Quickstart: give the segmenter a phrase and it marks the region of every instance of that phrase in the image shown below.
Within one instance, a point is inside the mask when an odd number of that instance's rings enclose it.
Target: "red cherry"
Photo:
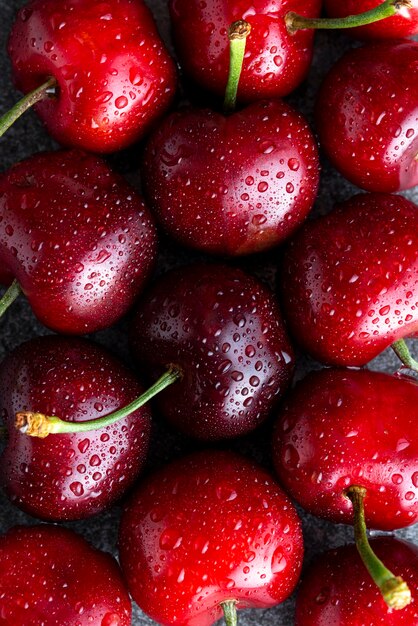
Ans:
[[[202,452],[173,463],[150,477],[135,493],[122,518],[120,537],[121,564],[132,595],[141,608],[161,625],[209,626],[222,616],[222,603],[235,604],[237,609],[252,607],[265,608],[277,605],[291,593],[299,576],[303,550],[300,522],[292,504],[269,475],[250,461],[229,452]]]
[[[418,43],[409,41],[391,41],[367,45],[347,52],[330,72],[321,88],[317,104],[317,125],[322,146],[335,167],[349,180],[358,186],[369,191],[392,192],[410,188],[418,184],[418,127],[417,123],[418,77]]]
[[[418,382],[371,371],[323,370],[311,374],[298,384],[281,411],[274,438],[274,463],[281,481],[289,493],[309,512],[338,523],[353,523],[353,506],[346,494],[350,486],[359,486],[368,490],[364,502],[366,523],[371,527],[383,530],[391,530],[408,526],[416,522],[418,513],[418,443],[415,436],[415,418],[418,399]]]
[[[418,303],[416,298],[418,285],[418,207],[401,196],[377,195],[359,195],[342,204],[332,213],[306,225],[291,242],[285,255],[281,283],[282,300],[290,328],[302,347],[319,360],[327,363],[352,366],[365,364],[394,342],[418,332]]]
[[[54,337],[39,338],[25,343],[6,357],[0,368],[0,412],[3,416],[9,433],[6,447],[0,459],[0,474],[2,484],[13,503],[32,515],[46,520],[64,520],[85,518],[110,507],[132,484],[142,467],[148,450],[150,431],[150,414],[146,407],[115,424],[93,432],[55,435],[44,439],[31,439],[14,428],[15,414],[23,410],[33,410],[59,416],[70,422],[82,422],[100,417],[130,403],[142,390],[135,378],[115,359],[109,356],[105,350],[83,340]]]
[[[126,313],[141,290],[152,269],[156,252],[156,232],[148,211],[133,189],[119,176],[113,173],[105,163],[96,157],[75,151],[39,154],[15,166],[0,177],[0,263],[6,268],[5,279],[12,273],[29,300],[36,316],[47,326],[59,332],[74,334],[83,334],[110,326]]]
[[[51,135],[62,144],[79,147],[94,152],[115,152],[138,140],[168,107],[174,94],[176,78],[175,68],[159,37],[149,10],[141,0],[70,0],[60,4],[53,0],[31,0],[19,13],[10,35],[8,50],[17,87],[25,93],[30,92],[52,77],[56,84],[56,97],[46,97],[35,107]]]
[[[238,96],[240,101],[245,102],[257,101],[263,98],[272,98],[284,96],[293,91],[306,78],[312,58],[313,32],[306,30],[293,35],[288,32],[285,20],[287,14],[293,11],[309,17],[319,16],[321,0],[259,0],[255,3],[247,0],[208,0],[204,2],[197,0],[170,0],[170,8],[177,50],[185,70],[197,83],[223,97],[227,82],[229,62],[228,26],[238,20],[247,20],[252,28],[247,44],[247,51]]]
[[[118,567],[113,558],[95,549],[73,532],[64,528],[43,525],[34,527],[15,527],[0,538],[0,623],[5,625],[22,626],[88,626],[92,624],[104,626],[129,626],[131,622],[131,603]]]
[[[408,3],[404,2],[402,7],[398,11],[396,15],[378,22],[346,31],[352,36],[367,39],[391,39],[409,37],[418,33],[418,0],[411,0]],[[332,18],[343,18],[350,15],[356,15],[374,9],[378,6],[379,0],[343,0],[325,0],[324,3],[327,14]],[[391,4],[396,4],[393,0]]]
[[[171,115],[152,136],[145,154],[143,169],[146,192],[151,205],[167,232],[183,244],[216,254],[241,255],[267,249],[280,243],[302,222],[311,208],[316,196],[319,179],[319,168],[316,143],[303,118],[287,105],[279,100],[254,104],[228,117],[209,111],[186,110]]]
[[[161,278],[145,296],[135,316],[131,337],[133,352],[146,373],[154,379],[172,363],[183,373],[183,378],[157,397],[157,402],[162,414],[175,426],[189,435],[207,440],[235,437],[251,431],[264,421],[289,384],[293,369],[293,356],[273,294],[255,279],[239,270],[220,265],[196,265],[170,272]]]
[[[308,570],[302,580],[296,604],[296,626],[365,626],[411,626],[418,623],[418,611],[416,599],[418,595],[418,549],[415,545],[389,537],[381,537],[370,540],[371,545],[380,558],[407,581],[415,601],[401,610],[390,609],[383,600],[376,586],[368,575],[362,563],[355,546],[351,545],[338,548],[321,555]]]

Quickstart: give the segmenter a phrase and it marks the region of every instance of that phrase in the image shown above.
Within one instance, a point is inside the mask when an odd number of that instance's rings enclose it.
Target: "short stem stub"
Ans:
[[[402,339],[397,341],[392,344],[392,348],[405,367],[410,369],[415,372],[418,372],[418,362],[412,357],[405,341]]]
[[[140,408],[156,395],[178,380],[182,377],[182,372],[177,366],[170,366],[169,370],[164,374],[158,380],[154,385],[138,398],[128,405],[106,416],[96,419],[83,422],[67,422],[55,416],[47,416],[41,413],[29,411],[16,413],[15,426],[22,434],[38,438],[45,438],[51,434],[57,434],[87,432],[99,429],[113,424],[128,416]]]
[[[298,30],[313,29],[345,29],[358,27],[374,23],[395,15],[403,8],[412,8],[412,4],[411,0],[386,0],[376,7],[365,12],[355,15],[350,15],[343,18],[308,18],[290,11],[285,17],[285,21],[287,29],[290,34],[295,34]]]
[[[239,20],[231,25],[229,29],[230,53],[230,61],[229,72],[224,102],[224,111],[227,113],[235,110],[238,90],[243,64],[246,46],[246,41],[251,29],[250,24],[243,20]]]
[[[223,610],[226,626],[237,626],[238,623],[236,605],[236,600],[231,600],[222,603],[221,605]]]
[[[353,505],[354,517],[354,528],[356,545],[362,560],[373,580],[379,588],[386,603],[391,608],[397,610],[402,609],[410,603],[412,599],[410,589],[404,580],[400,577],[396,577],[383,563],[376,555],[373,551],[368,540],[364,511],[364,500],[367,494],[367,490],[360,486],[352,486],[346,490],[346,496],[350,499]]]
[[[22,292],[19,284],[17,280],[14,280],[3,296],[0,300],[0,318],[13,303]]]
[[[4,135],[5,133],[14,123],[18,119],[28,110],[41,101],[49,97],[54,97],[56,94],[57,82],[54,78],[50,78],[49,80],[31,92],[27,94],[20,100],[6,113],[0,118],[0,137]]]

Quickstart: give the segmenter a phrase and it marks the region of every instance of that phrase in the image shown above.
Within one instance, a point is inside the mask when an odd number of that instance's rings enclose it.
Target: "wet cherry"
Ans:
[[[333,625],[346,626],[409,626],[418,623],[418,611],[416,599],[418,595],[418,547],[410,543],[389,537],[381,537],[370,540],[373,549],[382,560],[394,571],[399,572],[410,588],[415,601],[401,610],[395,611],[385,604],[376,586],[368,575],[354,545],[345,546],[330,551],[318,557],[303,577],[296,604],[296,626],[329,626]]]
[[[275,246],[291,234],[304,219],[312,207],[317,191],[319,179],[319,167],[316,143],[304,119],[284,102],[271,101],[253,104],[227,117],[208,110],[186,110],[175,113],[165,120],[152,137],[146,149],[143,166],[146,195],[159,220],[168,233],[182,243],[212,253],[227,255],[238,255],[256,252]]]
[[[279,604],[292,592],[299,575],[303,551],[301,527],[294,507],[271,477],[263,470],[249,461],[231,452],[200,452],[170,464],[146,480],[134,494],[123,515],[120,533],[121,564],[132,596],[142,609],[161,625],[210,626],[220,618],[224,608],[227,624],[232,626],[235,608],[266,608]]]
[[[5,625],[22,626],[40,625],[45,626],[88,626],[92,624],[104,626],[129,626],[131,622],[131,603],[117,563],[111,556],[91,547],[85,540],[70,530],[53,526],[42,525],[34,527],[15,527],[0,537],[0,622]]]
[[[348,366],[364,365],[393,343],[418,332],[418,302],[417,298],[418,276],[418,206],[400,196],[370,194],[357,196],[342,204],[332,213],[306,225],[291,242],[284,259],[280,283],[283,305],[291,331],[302,347],[317,359],[327,363]]]
[[[16,165],[0,177],[0,263],[6,271],[3,279],[13,275],[41,322],[60,333],[83,334],[110,326],[126,313],[141,290],[152,269],[156,253],[156,231],[149,212],[135,192],[121,177],[113,173],[105,162],[96,157],[77,151],[64,151],[37,155]]]
[[[59,4],[54,0],[32,0],[19,12],[10,36],[8,50],[17,87],[25,93],[38,88],[52,77],[54,95],[50,98],[44,89],[36,109],[51,135],[62,144],[81,148],[95,152],[114,152],[138,140],[168,107],[174,94],[176,78],[175,68],[159,37],[149,10],[141,0],[71,0]]]
[[[415,436],[415,416],[418,399],[418,383],[410,378],[400,378],[379,372],[328,369],[309,374],[294,390],[281,411],[274,436],[274,463],[281,481],[291,495],[311,513],[338,523],[352,523],[353,507],[346,493],[350,486],[359,485],[368,491],[364,502],[366,522],[372,529],[391,530],[408,526],[417,521],[418,511],[418,447]]]
[[[22,345],[7,356],[0,367],[0,412],[8,430],[7,444],[0,458],[1,483],[12,502],[35,517],[50,520],[64,520],[85,518],[110,507],[133,483],[144,463],[148,449],[150,433],[150,414],[148,408],[143,408],[114,425],[89,433],[58,434],[44,439],[33,439],[15,429],[15,414],[23,410],[39,411],[52,415],[58,414],[65,421],[78,422],[99,418],[127,404],[139,396],[142,390],[135,378],[126,368],[103,349],[84,340],[52,336],[35,339]]]
[[[293,356],[273,294],[255,279],[240,270],[221,265],[205,265],[201,264],[171,271],[158,280],[142,300],[135,316],[131,334],[133,352],[144,372],[154,380],[173,363],[182,373],[182,379],[157,397],[157,403],[162,414],[174,425],[185,433],[205,440],[235,437],[251,431],[264,421],[288,386],[293,370]]]
[[[334,166],[349,180],[358,186],[369,191],[393,192],[410,188],[418,184],[418,128],[417,121],[418,77],[418,43],[411,41],[391,41],[372,44],[348,51],[333,68],[322,85],[317,104],[317,123],[321,144]]]
[[[410,0],[408,7],[406,2],[399,10],[396,15],[378,22],[346,31],[352,36],[367,39],[391,39],[409,37],[418,33],[418,0]],[[325,8],[328,15],[333,18],[343,18],[350,15],[356,15],[375,8],[379,4],[379,0],[346,0],[342,3],[341,0],[324,0]]]
[[[170,7],[176,45],[183,68],[197,83],[221,96],[224,94],[228,76],[229,58],[228,26],[238,20],[245,20],[250,23],[252,30],[248,40],[245,64],[240,84],[238,97],[241,102],[257,101],[263,98],[275,98],[289,94],[303,81],[308,72],[312,57],[313,39],[313,31],[303,30],[293,35],[288,31],[285,19],[290,10],[309,17],[319,16],[321,4],[319,0],[263,0],[253,3],[243,0],[209,0],[205,2],[198,0],[170,0]]]

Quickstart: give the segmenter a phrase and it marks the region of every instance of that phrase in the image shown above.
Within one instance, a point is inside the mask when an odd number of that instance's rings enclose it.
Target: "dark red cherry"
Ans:
[[[291,242],[285,255],[280,283],[283,305],[291,331],[302,347],[320,361],[336,365],[356,366],[365,364],[394,342],[418,333],[418,207],[401,196],[381,195],[359,195],[342,204],[330,214],[306,225]]]
[[[227,255],[241,255],[265,250],[278,244],[297,228],[312,207],[317,191],[319,179],[319,167],[316,143],[304,119],[286,104],[278,100],[254,104],[227,117],[208,110],[187,110],[175,113],[165,120],[152,137],[147,147],[143,165],[144,179],[147,197],[159,220],[168,233],[183,244],[212,253]]]
[[[82,538],[70,530],[53,526],[42,525],[34,527],[15,527],[0,537],[0,623],[5,626],[92,626],[129,626],[131,622],[131,603],[119,569],[114,559],[92,547]]]
[[[22,345],[6,357],[0,368],[0,412],[8,430],[7,445],[0,459],[1,482],[7,494],[14,504],[36,517],[49,520],[64,520],[85,518],[110,507],[131,485],[143,466],[148,449],[150,432],[150,414],[148,408],[143,408],[114,425],[87,433],[59,434],[43,439],[33,439],[15,429],[15,414],[21,411],[37,411],[58,417],[71,422],[83,422],[100,417],[128,404],[142,392],[140,385],[125,367],[101,348],[84,340],[52,336],[35,339]]]
[[[141,608],[161,625],[210,626],[220,618],[224,607],[227,625],[237,624],[230,615],[235,609],[272,607],[280,603],[291,593],[299,576],[303,550],[301,527],[294,507],[269,474],[248,460],[229,452],[206,452],[196,454],[170,464],[146,480],[133,496],[124,513],[120,533],[121,564],[131,593]]]
[[[355,37],[367,39],[391,39],[409,37],[418,33],[418,0],[410,0],[409,3],[403,2],[404,6],[399,9],[396,15],[378,22],[357,28],[350,29],[345,32]],[[383,0],[343,0],[325,0],[324,2],[326,11],[329,17],[336,18],[342,18],[352,15],[356,15],[376,8]],[[397,4],[393,0],[392,4]]]
[[[228,26],[238,20],[246,20],[252,26],[251,34],[248,39],[246,56],[238,96],[239,100],[243,102],[257,101],[263,98],[275,98],[289,94],[303,81],[308,72],[312,57],[313,41],[313,31],[304,30],[292,35],[287,28],[285,17],[291,11],[310,17],[319,16],[321,0],[258,0],[254,3],[247,0],[170,0],[170,7],[176,45],[181,62],[185,70],[197,83],[223,97],[227,82],[229,62]]]
[[[93,152],[114,152],[138,140],[168,107],[174,94],[176,78],[175,68],[159,37],[150,12],[142,0],[68,0],[58,3],[54,0],[31,0],[19,13],[10,35],[8,50],[17,87],[25,93],[30,92],[52,77],[56,83],[55,96],[44,98],[35,108],[53,137],[64,145],[80,147]]]
[[[303,577],[296,604],[296,626],[388,626],[412,626],[418,623],[418,610],[417,606],[418,590],[418,546],[389,537],[373,538],[370,543],[377,554],[392,570],[398,572],[410,587],[414,601],[402,610],[391,610],[385,603],[376,586],[368,575],[354,545],[344,546],[328,552],[318,557]]]
[[[111,171],[106,163],[96,157],[77,151],[64,151],[37,155],[16,165],[0,177],[0,263],[6,272],[1,271],[1,278],[14,277],[29,300],[35,314],[45,325],[59,332],[74,334],[84,334],[110,326],[126,313],[141,290],[152,269],[156,253],[156,231],[149,212],[135,192],[122,178]]]
[[[400,40],[371,44],[347,52],[327,76],[321,88],[317,104],[317,125],[321,144],[334,166],[351,182],[368,191],[393,192],[410,188],[418,184],[418,106],[418,42]]]
[[[353,523],[353,506],[347,494],[350,487],[359,486],[367,490],[364,500],[365,518],[369,527],[384,530],[391,530],[408,526],[416,522],[418,514],[418,443],[415,436],[416,426],[416,409],[418,401],[418,382],[408,378],[399,378],[378,372],[345,370],[324,370],[310,374],[297,385],[281,411],[274,435],[274,463],[281,482],[292,497],[311,513],[338,523]]]
[[[251,431],[264,421],[289,384],[293,369],[293,356],[273,294],[255,279],[240,270],[221,265],[196,265],[169,272],[157,282],[143,299],[135,316],[131,337],[133,352],[144,372],[154,380],[173,363],[184,375],[171,388],[158,396],[157,403],[162,413],[172,424],[189,435],[207,440],[235,437]]]

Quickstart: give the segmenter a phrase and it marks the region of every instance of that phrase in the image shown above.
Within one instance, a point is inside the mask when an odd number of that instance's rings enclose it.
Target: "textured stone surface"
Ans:
[[[38,151],[56,147],[33,113],[29,113],[16,124],[0,142],[0,157],[2,169]],[[338,35],[318,34],[316,42],[315,62],[307,82],[289,100],[312,120],[313,103],[321,78],[331,65],[352,42]],[[31,337],[49,332],[37,323],[25,298],[20,298],[0,323],[0,361],[8,351]],[[306,546],[306,561],[325,548],[337,546],[352,540],[352,529],[344,526],[336,526],[324,522],[302,513]],[[7,35],[16,10],[24,4],[24,0],[0,0],[1,13],[3,22],[0,35],[0,111],[8,110],[18,97],[11,84],[9,63],[6,52]],[[116,546],[119,512],[117,508],[109,512],[84,522],[67,524],[79,532],[98,547],[116,553]],[[180,454],[194,448],[194,443],[174,434],[157,421],[152,451],[149,461],[149,468],[156,467]],[[327,212],[335,201],[347,198],[356,190],[324,162],[320,194],[316,204],[315,213]],[[267,611],[248,611],[241,614],[240,626],[258,625],[263,626],[292,626],[294,602],[291,598],[280,607]],[[231,444],[233,448],[251,456],[269,467],[270,439],[270,424],[266,424],[257,434]],[[129,354],[126,335],[126,322],[121,322],[116,329],[96,334],[95,339],[108,346],[129,363]],[[274,285],[277,252],[242,261],[241,266]],[[0,532],[16,524],[31,524],[33,520],[13,507],[4,496],[0,493]],[[164,240],[157,272],[161,273],[168,267],[184,263],[197,257],[177,248]],[[121,156],[111,158],[112,163],[134,183],[139,184],[135,169],[139,159],[140,149],[136,148]],[[164,37],[169,41],[169,27],[166,8],[166,0],[147,0],[155,14]],[[389,350],[371,364],[371,368],[392,372],[397,368],[397,360]],[[305,357],[300,357],[297,375],[299,379],[307,370],[320,367]],[[151,620],[135,608],[133,622],[134,626],[152,624]],[[417,526],[396,534],[418,541]],[[405,195],[418,202],[418,191],[412,191]],[[414,343],[415,352],[418,353],[418,344]]]

